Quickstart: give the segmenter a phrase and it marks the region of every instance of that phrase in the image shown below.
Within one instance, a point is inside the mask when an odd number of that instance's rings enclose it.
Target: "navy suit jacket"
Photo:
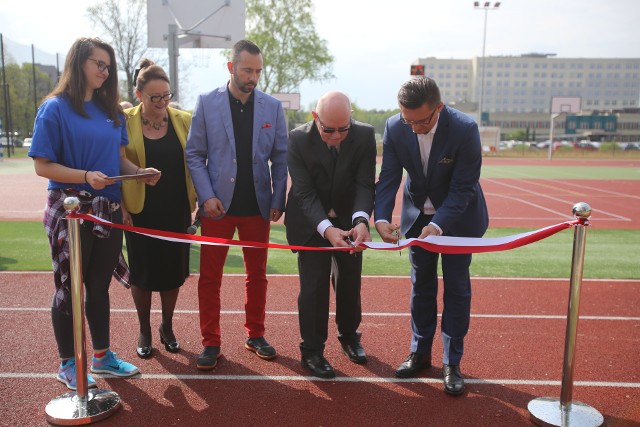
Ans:
[[[400,122],[400,113],[387,120],[383,140],[383,160],[375,197],[375,219],[391,221],[397,192],[402,179],[403,169],[408,172],[403,191],[403,201],[401,219],[401,233],[405,235],[421,213],[426,199],[430,199],[436,211],[432,221],[442,228],[444,235],[464,237],[482,237],[488,226],[488,213],[483,193],[479,182],[482,159],[482,149],[477,125],[471,118],[452,108],[444,106],[440,114],[430,154],[426,178],[424,175],[417,136],[410,127]]]
[[[216,197],[221,201],[225,209],[229,208],[233,197],[237,172],[235,139],[227,85],[221,87],[199,96],[193,114],[185,152],[187,164],[195,187],[200,205],[210,198]],[[258,205],[261,213],[265,220],[269,221],[269,214],[271,207],[284,211],[287,181],[287,131],[283,108],[280,101],[255,88],[254,97],[253,142],[252,140],[254,186]]]

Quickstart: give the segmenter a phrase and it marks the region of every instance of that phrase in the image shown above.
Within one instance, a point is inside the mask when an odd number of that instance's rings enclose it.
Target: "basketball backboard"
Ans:
[[[272,96],[281,101],[284,110],[294,110],[296,111],[300,109],[300,93],[273,93]]]
[[[169,25],[176,25],[178,42],[184,47],[203,48],[231,48],[235,42],[245,37],[245,0],[147,0],[148,47],[159,48],[167,48],[168,44]],[[192,45],[185,45],[186,40],[191,41]]]
[[[563,97],[553,96],[551,100],[551,114],[572,113],[579,113],[581,108],[581,97]]]

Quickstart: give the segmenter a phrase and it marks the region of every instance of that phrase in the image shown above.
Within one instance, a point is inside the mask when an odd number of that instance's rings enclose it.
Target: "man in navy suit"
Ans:
[[[400,113],[387,120],[383,140],[383,161],[375,196],[375,211],[376,228],[384,242],[395,243],[404,235],[420,239],[430,236],[482,237],[488,226],[488,213],[483,193],[479,183],[482,159],[482,150],[477,124],[463,113],[442,104],[438,86],[430,77],[418,77],[403,84],[398,94]],[[459,367],[463,352],[463,342],[469,326],[470,316],[471,288],[469,269],[471,254],[448,255],[442,254],[442,265],[444,287],[441,329],[443,346],[443,376],[445,393],[458,396],[464,392],[464,381]],[[437,297],[438,287],[437,266],[439,254],[416,247],[409,247],[412,286],[411,301],[411,322],[412,330],[411,353],[395,372],[397,377],[413,377],[421,370],[431,367],[431,351],[437,323]],[[403,168],[407,173],[404,187],[400,226],[391,223],[397,192],[402,180]]]
[[[187,141],[186,156],[188,167],[195,186],[200,206],[203,236],[232,239],[237,228],[239,239],[247,241],[269,242],[270,221],[277,221],[284,211],[287,180],[287,133],[283,108],[280,101],[256,89],[263,65],[260,49],[250,41],[242,40],[233,45],[232,59],[228,64],[231,79],[223,86],[198,97]],[[220,355],[220,289],[228,247],[203,245],[201,251],[198,291],[201,330],[204,349],[197,361],[197,368],[205,370],[214,368]],[[246,275],[245,306],[246,317],[245,326],[248,337],[244,347],[263,359],[276,358],[276,351],[264,338],[265,329],[264,325],[267,288],[266,268],[267,260],[267,249],[243,248]]]

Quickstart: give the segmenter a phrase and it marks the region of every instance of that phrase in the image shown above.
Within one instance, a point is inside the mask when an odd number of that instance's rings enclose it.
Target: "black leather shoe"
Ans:
[[[172,340],[167,339],[164,335],[163,329],[163,325],[161,325],[159,329],[161,343],[164,344],[165,350],[171,353],[178,353],[180,350],[180,346],[178,342],[177,342],[175,338]]]
[[[363,347],[360,342],[355,342],[353,343],[342,343],[342,350],[345,355],[353,362],[357,364],[366,364],[367,360],[364,348]]]
[[[259,337],[257,338],[250,338],[246,340],[245,347],[246,349],[253,352],[262,359],[267,360],[274,359],[277,355],[276,350],[268,343],[264,337]]]
[[[198,369],[203,370],[210,370],[214,368],[217,364],[217,359],[221,356],[220,347],[218,346],[205,346],[203,351],[197,360],[196,365]]]
[[[146,359],[152,356],[152,351],[153,349],[151,345],[151,336],[147,337],[140,333],[138,340],[138,344],[136,348],[136,352],[138,356],[143,359]]]
[[[301,365],[315,376],[321,378],[329,379],[335,377],[335,373],[332,366],[329,363],[322,355],[312,355],[308,356],[303,356],[301,361]]]
[[[458,396],[464,393],[465,387],[464,380],[460,371],[459,365],[447,365],[443,365],[443,369],[444,391],[451,395]]]
[[[410,378],[415,376],[420,370],[427,369],[431,367],[431,354],[423,354],[412,352],[398,368],[395,372],[396,376],[402,378]]]
[[[143,359],[151,358],[150,357],[152,356],[153,348],[150,346],[146,346],[142,347],[137,347],[136,350],[137,356]]]

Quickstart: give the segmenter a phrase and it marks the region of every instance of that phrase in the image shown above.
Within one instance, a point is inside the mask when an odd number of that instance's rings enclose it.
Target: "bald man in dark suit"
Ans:
[[[360,341],[361,303],[360,297],[362,262],[361,249],[354,248],[364,241],[370,241],[369,220],[373,209],[376,154],[376,144],[373,126],[352,120],[350,100],[343,93],[332,91],[321,97],[313,114],[314,119],[290,132],[288,147],[288,163],[292,184],[287,203],[285,221],[288,242],[293,245],[352,248],[352,251],[298,251],[300,290],[298,301],[301,344],[302,366],[316,376],[323,378],[335,377],[333,368],[323,355],[328,332],[330,281],[334,287],[336,298],[336,320],[339,340],[344,354],[356,364],[366,363],[366,354]]]

